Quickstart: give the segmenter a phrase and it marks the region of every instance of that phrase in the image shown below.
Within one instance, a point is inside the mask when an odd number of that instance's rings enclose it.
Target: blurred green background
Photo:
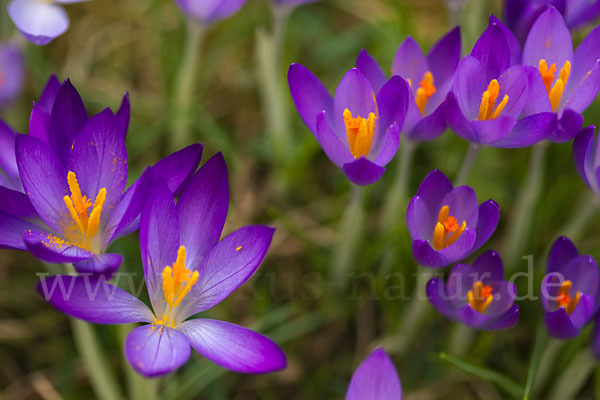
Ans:
[[[206,315],[257,329],[277,341],[288,355],[288,369],[262,377],[230,373],[194,354],[185,366],[157,383],[164,399],[342,399],[353,370],[375,345],[384,345],[397,365],[407,399],[509,399],[501,385],[462,372],[439,358],[439,352],[453,349],[471,364],[493,370],[524,386],[536,329],[542,315],[539,301],[520,301],[521,319],[512,330],[489,333],[468,332],[442,317],[427,304],[413,300],[417,267],[402,214],[389,230],[382,229],[380,217],[385,195],[397,174],[397,161],[393,160],[381,181],[364,190],[365,223],[345,287],[331,280],[331,253],[339,239],[339,224],[352,189],[342,173],[330,163],[307,128],[300,122],[286,89],[283,107],[289,116],[290,138],[284,157],[276,157],[265,123],[270,111],[263,101],[264,86],[258,43],[271,29],[269,0],[250,0],[236,16],[210,27],[204,36],[189,122],[194,140],[205,143],[204,159],[221,150],[229,166],[231,201],[226,233],[250,223],[264,223],[278,227],[269,255],[253,279]],[[92,113],[109,106],[116,108],[125,90],[131,94],[132,118],[127,140],[131,182],[145,167],[167,154],[175,77],[184,49],[185,19],[171,0],[98,0],[67,7],[72,23],[68,32],[44,48],[25,44],[27,75],[25,91],[17,102],[0,113],[17,131],[26,132],[32,101],[37,99],[50,73],[56,72],[60,80],[69,76]],[[327,0],[296,8],[286,26],[277,78],[284,89],[288,63],[299,62],[311,69],[332,91],[364,47],[388,70],[398,45],[411,34],[426,50],[453,25],[442,0]],[[45,266],[27,254],[8,250],[0,251],[0,398],[8,400],[27,399],[94,399],[87,372],[74,343],[68,318],[47,305],[33,288]],[[573,229],[567,226],[591,200],[588,190],[575,172],[570,144],[550,144],[546,156],[540,198],[532,210],[530,234],[526,238],[522,255],[532,255],[535,274],[532,291],[537,294],[549,246],[557,236],[570,230],[580,250],[600,259],[598,212]],[[507,226],[517,206],[532,149],[508,150],[483,148],[467,183],[475,188],[480,202],[492,197],[501,207],[500,226],[485,248],[504,250],[507,240]],[[600,398],[600,372],[587,351],[590,327],[579,338],[566,342],[549,341],[541,367],[535,398],[580,399]],[[453,179],[467,150],[467,143],[448,131],[438,139],[417,147],[407,191],[410,198],[427,172],[436,167]],[[137,382],[122,355],[123,328],[96,326],[103,350],[123,389],[125,398],[132,398]],[[470,0],[460,14],[466,54],[485,26],[490,12],[500,15],[501,2]],[[141,266],[136,234],[120,240],[112,249],[125,255],[124,269],[141,281]],[[3,39],[19,37],[5,11],[7,0],[1,0],[0,33]],[[600,124],[600,105],[597,100],[586,114],[586,124]],[[383,255],[392,250],[396,260],[391,267],[382,268]],[[526,271],[526,260],[505,266],[508,271]],[[422,319],[409,318],[416,306],[424,309]],[[520,295],[527,291],[527,281],[517,280]],[[403,211],[409,199],[397,199]]]

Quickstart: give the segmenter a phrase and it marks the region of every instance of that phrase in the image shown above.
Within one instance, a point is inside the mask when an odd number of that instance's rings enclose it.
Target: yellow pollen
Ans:
[[[463,221],[460,227],[455,217],[449,215],[449,206],[445,205],[440,209],[437,222],[433,233],[433,247],[437,252],[455,243],[462,234],[466,228],[466,221]]]
[[[101,214],[106,198],[106,188],[100,189],[94,202],[93,207],[90,199],[83,195],[74,172],[69,171],[67,177],[67,181],[71,195],[70,196],[64,195],[63,200],[70,216],[72,225],[74,224],[74,228],[66,225],[64,234],[70,241],[90,251],[90,239],[98,234]],[[88,217],[88,209],[92,207],[92,210]]]
[[[237,246],[239,247],[235,247],[237,248],[234,250],[239,251],[242,249],[242,246]]]
[[[570,291],[572,287],[572,282],[569,280],[565,280],[559,289],[559,292],[556,298],[556,301],[559,308],[564,307],[568,315],[571,315],[577,306],[580,300],[581,296],[581,292],[577,291],[574,300],[570,295]]]
[[[162,283],[165,303],[167,303],[170,309],[176,308],[187,295],[196,282],[198,281],[199,275],[198,271],[193,271],[186,269],[185,264],[186,251],[185,246],[181,246],[178,251],[176,262],[171,266],[166,266],[162,273]]]
[[[497,118],[503,110],[507,104],[509,99],[509,95],[504,95],[502,100],[497,106],[496,104],[499,94],[500,86],[497,80],[493,79],[489,84],[486,91],[483,93],[481,102],[479,110],[478,120],[491,120]]]
[[[569,60],[566,60],[559,73],[558,79],[554,82],[557,69],[556,64],[551,64],[549,68],[546,60],[542,59],[538,63],[538,68],[546,89],[551,105],[553,111],[556,111],[560,103],[560,101],[571,72],[571,64]]]
[[[482,281],[476,281],[473,285],[472,290],[469,290],[467,294],[467,299],[471,307],[478,312],[483,313],[489,306],[493,302],[493,297],[492,293],[493,291],[492,287],[488,285],[483,285]]]
[[[362,156],[367,156],[371,148],[375,127],[376,116],[375,113],[370,112],[367,119],[360,116],[353,117],[351,111],[347,109],[345,109],[343,114],[350,151],[356,160]]]
[[[437,90],[434,84],[434,79],[433,74],[429,71],[427,71],[420,82],[420,86],[417,90],[415,99],[416,103],[421,115],[425,115],[425,110],[428,100],[435,94]]]

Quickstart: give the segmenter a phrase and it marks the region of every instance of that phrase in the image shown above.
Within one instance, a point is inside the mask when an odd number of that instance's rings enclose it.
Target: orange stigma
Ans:
[[[351,111],[345,109],[343,114],[350,151],[356,160],[362,156],[367,156],[371,148],[375,128],[376,114],[371,112],[366,119],[360,116],[353,117]]]
[[[493,290],[491,286],[487,285],[483,285],[482,281],[476,281],[473,285],[472,290],[469,290],[467,294],[467,299],[471,307],[478,312],[483,313],[489,306],[493,300]]]
[[[68,211],[70,220],[65,226],[65,237],[69,240],[67,241],[91,251],[91,243],[90,239],[94,237],[98,234],[101,215],[106,198],[106,188],[100,189],[93,204],[85,195],[82,195],[81,190],[74,172],[69,171],[67,177],[68,184],[71,196],[64,195],[63,200]],[[92,206],[92,211],[88,215],[88,209]]]
[[[497,118],[503,110],[507,104],[509,99],[509,95],[504,95],[502,101],[496,106],[496,102],[499,96],[500,86],[497,80],[493,79],[489,84],[486,91],[483,93],[479,110],[478,120],[491,120]]]
[[[434,84],[434,79],[433,74],[429,71],[427,71],[420,82],[420,86],[417,90],[415,98],[416,103],[421,115],[425,115],[425,110],[428,100],[435,94],[437,90]]]
[[[440,209],[437,222],[433,233],[433,247],[437,252],[453,244],[462,234],[466,228],[466,221],[463,221],[461,225],[459,225],[457,219],[449,214],[449,206],[445,205]]]
[[[569,280],[564,281],[559,289],[559,292],[556,298],[556,302],[559,308],[564,307],[568,315],[571,315],[577,306],[580,300],[581,296],[581,292],[577,290],[574,300],[570,295],[570,290],[572,287],[572,282]]]
[[[571,64],[569,60],[566,60],[560,71],[558,79],[554,82],[556,72],[557,68],[555,63],[551,64],[549,68],[546,60],[542,59],[538,63],[538,68],[546,89],[551,105],[553,111],[556,111],[560,103],[561,98],[569,78],[571,70]]]

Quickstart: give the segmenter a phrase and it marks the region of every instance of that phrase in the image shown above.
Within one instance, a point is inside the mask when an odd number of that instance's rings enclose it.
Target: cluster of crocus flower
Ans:
[[[192,347],[209,359],[231,370],[250,373],[261,373],[282,369],[286,364],[285,355],[270,339],[231,323],[206,319],[188,319],[193,315],[212,308],[252,276],[266,255],[274,230],[265,226],[247,226],[219,241],[227,214],[229,190],[226,164],[221,154],[217,154],[196,172],[202,154],[202,145],[192,145],[168,156],[145,170],[139,179],[126,189],[128,166],[125,142],[129,120],[129,98],[126,94],[117,113],[107,109],[89,118],[81,97],[68,79],[62,84],[52,75],[32,111],[28,135],[18,134],[0,122],[0,178],[0,246],[28,251],[47,263],[72,264],[80,275],[58,275],[41,280],[39,289],[43,296],[59,310],[74,317],[95,323],[112,324],[142,322],[149,324],[133,329],[126,342],[126,357],[135,369],[145,376],[161,375],[176,369],[188,359]],[[122,255],[105,251],[113,241],[139,229],[144,274],[152,307],[148,307],[135,297],[107,282],[120,266]],[[56,287],[69,288],[67,293]]]

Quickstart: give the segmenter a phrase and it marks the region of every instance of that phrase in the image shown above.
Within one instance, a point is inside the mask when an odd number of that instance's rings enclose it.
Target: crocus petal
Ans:
[[[429,302],[443,315],[447,318],[454,320],[456,320],[455,310],[452,307],[450,301],[450,296],[446,292],[445,285],[443,281],[439,278],[433,278],[429,280],[426,287],[426,291]]]
[[[196,170],[200,162],[203,149],[203,144],[193,144],[169,155],[162,159],[152,166],[152,174],[155,180],[163,180],[174,195],[178,195],[183,185],[193,174]]]
[[[600,14],[600,2],[596,0],[591,2],[587,0],[571,0],[565,14],[565,18],[567,25],[570,29],[574,29],[586,24],[598,18]]]
[[[269,247],[275,230],[265,226],[255,225],[257,226],[247,226],[232,233],[219,242],[205,258],[203,264],[189,267],[197,268],[199,277],[197,282],[181,305],[185,310],[180,311],[182,315],[190,316],[199,312],[207,310],[220,302],[250,278],[258,268],[265,256]]]
[[[386,76],[376,60],[372,58],[366,50],[362,49],[357,58],[356,62],[356,66],[364,75],[369,81],[373,89],[377,92],[382,88],[386,81]]]
[[[501,316],[492,320],[485,328],[485,330],[501,330],[508,329],[514,327],[518,323],[519,317],[519,308],[517,305],[513,305],[508,311]]]
[[[475,250],[474,245],[476,238],[476,233],[475,229],[467,227],[463,233],[456,242],[449,246],[439,251],[449,263],[452,263],[460,261],[470,255]]]
[[[53,306],[60,311],[70,316],[94,323],[103,324],[119,324],[139,322],[152,322],[153,315],[146,305],[135,297],[121,289],[107,282],[105,277],[95,277],[88,274],[81,276],[58,275],[42,278],[37,286],[38,292]]]
[[[460,106],[454,92],[449,92],[443,105],[444,116],[449,128],[457,135],[470,142],[475,143],[480,143],[477,131],[471,121],[467,119]]]
[[[29,135],[43,141],[48,144],[50,144],[51,130],[51,116],[49,112],[47,112],[40,106],[34,102],[34,104],[30,115],[29,126]]]
[[[584,119],[582,115],[570,109],[567,109],[563,111],[562,115],[559,120],[554,131],[547,139],[552,142],[556,143],[560,143],[567,142],[573,139],[580,129],[583,123]]]
[[[435,79],[436,87],[443,86],[445,82],[453,80],[452,79],[461,56],[461,40],[460,27],[457,26],[440,39],[431,49],[427,56],[427,64]],[[443,93],[444,98],[447,93]]]
[[[509,95],[509,100],[505,107],[500,115],[505,116],[510,116],[516,119],[520,116],[525,105],[528,99],[528,77],[522,66],[513,66],[504,71],[498,78],[498,80],[500,87],[499,98],[503,98],[505,95]]]
[[[417,191],[417,195],[425,201],[430,211],[437,216],[437,214],[442,205],[440,204],[445,195],[453,190],[453,186],[449,179],[439,170],[433,170],[424,178]]]
[[[475,44],[470,54],[480,62],[484,72],[483,79],[488,83],[502,74],[510,65],[511,55],[506,38],[499,26],[495,24],[490,24],[482,34]]]
[[[45,111],[48,113],[51,113],[55,99],[60,89],[61,85],[55,74],[53,73],[47,82],[44,88],[37,104]]]
[[[440,204],[442,206],[449,206],[450,215],[454,216],[460,225],[464,220],[468,226],[473,228],[477,225],[479,210],[476,194],[472,188],[468,186],[460,186],[445,195]]]
[[[401,400],[402,395],[401,383],[392,361],[383,349],[379,348],[374,350],[368,358],[364,360],[356,370],[348,387],[345,400]]]
[[[491,120],[477,120],[470,122],[475,132],[475,136],[479,140],[475,143],[479,143],[492,146],[494,144],[509,136],[515,127],[516,123],[516,119],[508,116],[501,116]]]
[[[66,165],[69,152],[76,136],[84,125],[88,118],[86,109],[78,92],[68,79],[62,85],[56,96],[53,106],[51,116],[51,138],[50,142],[62,161]]]
[[[120,124],[109,108],[104,111],[94,116],[87,121],[76,138],[69,156],[68,169],[75,173],[83,194],[90,198],[94,198],[102,188],[106,189],[106,198],[101,216],[103,222],[105,223],[120,199],[126,186],[128,169],[126,147]]]
[[[137,328],[130,332],[125,343],[125,354],[128,361],[135,370],[146,377],[152,377],[166,374],[175,370],[185,363],[189,358],[191,351],[190,343],[185,335],[177,330],[166,326],[144,325]]]
[[[479,205],[479,215],[476,230],[476,240],[471,251],[473,252],[480,248],[485,243],[486,243],[495,231],[498,224],[500,213],[499,207],[497,203],[491,199]]]
[[[357,68],[353,68],[346,73],[336,90],[334,97],[333,115],[335,130],[336,133],[344,143],[347,143],[346,129],[343,115],[346,108],[352,113],[353,117],[359,116],[366,118],[372,113],[377,114],[377,107],[375,94],[369,82],[363,74]]]
[[[434,250],[426,240],[419,240],[412,240],[412,246],[413,256],[418,263],[422,266],[435,268],[439,268],[446,267],[450,262],[445,258],[443,254]]]
[[[576,328],[571,321],[564,307],[561,307],[556,310],[545,314],[545,322],[547,329],[552,336],[563,339],[566,339],[578,336],[579,334],[579,329]]]
[[[491,321],[490,317],[475,310],[468,304],[467,305],[456,311],[456,318],[461,322],[470,327],[480,329],[484,328]]]
[[[200,2],[192,0],[175,0],[176,4],[180,7],[183,12],[204,24],[210,24],[229,17],[234,14],[245,4],[246,0],[207,0]]]
[[[20,188],[21,184],[16,160],[15,147],[15,143],[16,133],[5,123],[0,118],[0,173],[2,174],[11,181],[11,188],[15,189]]]
[[[554,7],[548,7],[538,18],[533,25],[529,33],[523,49],[523,64],[527,65],[538,66],[539,60],[545,59],[548,65],[556,64],[559,69],[566,60],[572,60],[573,52],[571,36],[562,16]]]
[[[499,254],[496,251],[490,250],[481,254],[472,264],[472,268],[477,274],[478,280],[487,281],[503,281],[504,277],[503,263]]]
[[[285,355],[273,341],[262,335],[242,327],[226,322],[208,319],[195,319],[184,322],[176,328],[184,333],[194,349],[210,360],[232,371],[244,373],[266,373],[284,369],[287,363]]]
[[[505,25],[494,15],[490,15],[489,20],[489,24],[494,24],[500,28],[508,46],[510,55],[510,65],[516,65],[520,64],[522,55],[521,48],[517,39],[509,28]]]
[[[196,266],[201,265],[204,259],[211,249],[218,244],[227,214],[229,201],[229,191],[227,169],[222,153],[218,153],[203,165],[201,169],[185,184],[176,206],[179,218],[180,228],[180,245],[186,246],[186,264]]]
[[[401,128],[403,125],[407,110],[409,98],[409,88],[406,82],[398,76],[394,76],[388,81],[384,85],[377,95],[376,99],[377,107],[379,114],[377,129],[373,138],[373,145],[370,154],[376,156],[381,149],[382,138],[391,125],[396,124]]]
[[[444,105],[442,102],[433,113],[424,117],[407,131],[405,128],[406,136],[412,140],[427,141],[435,139],[445,131],[446,127],[446,120],[444,114]]]
[[[8,12],[14,23],[27,40],[36,45],[46,45],[55,38],[63,34],[69,28],[69,19],[66,13],[62,7],[49,3],[36,0],[12,0],[8,5]]]
[[[140,248],[146,284],[154,310],[163,306],[162,285],[162,272],[165,266],[172,264],[176,259],[179,246],[179,223],[175,204],[171,192],[163,181],[157,181],[148,194],[148,199],[142,212],[140,222]]]
[[[378,165],[364,157],[360,157],[354,161],[347,163],[342,166],[342,170],[348,179],[354,184],[363,186],[372,184],[378,181],[385,171],[384,167]]]
[[[537,67],[526,65],[523,69],[528,79],[528,98],[522,112],[523,117],[544,112],[552,112],[552,108],[546,88],[541,76]]]
[[[517,293],[515,285],[511,282],[502,280],[495,282],[487,282],[486,284],[492,287],[493,293],[493,301],[485,311],[485,314],[493,318],[499,317],[503,315],[511,309],[514,303]]]
[[[557,122],[556,114],[551,112],[535,114],[518,120],[512,131],[508,136],[501,140],[492,144],[493,147],[508,148],[522,148],[531,146],[547,138],[555,130]]]
[[[598,59],[591,69],[588,72],[578,85],[571,89],[564,96],[566,99],[561,107],[567,108],[579,113],[583,113],[594,100],[600,91],[600,59]]]
[[[373,153],[378,155],[374,158],[374,163],[378,165],[383,166],[387,165],[394,157],[398,151],[400,144],[400,129],[398,124],[395,123],[389,127],[385,134],[385,137],[380,139],[379,149],[376,149],[377,153]]]
[[[569,78],[577,82],[581,81],[596,64],[598,59],[600,59],[600,27],[595,27],[585,38],[577,48],[574,54],[574,58],[572,64],[572,70]]]
[[[412,37],[408,36],[405,40],[399,47],[394,58],[392,70],[394,75],[398,75],[407,80],[411,79],[411,81],[416,89],[417,85],[423,78],[428,69],[427,59],[425,58],[419,45]],[[413,92],[417,90],[414,88]]]
[[[453,266],[448,277],[446,288],[448,298],[456,309],[464,307],[468,303],[468,299],[467,295],[468,291],[472,290],[473,286],[476,281],[483,281],[484,283],[490,280],[490,272],[485,270],[479,270],[475,268],[476,262],[479,262],[480,257],[472,265],[461,263]],[[503,280],[503,275],[499,278]],[[478,268],[483,269],[481,265]]]
[[[70,263],[84,260],[93,257],[94,254],[80,247],[72,245],[62,239],[55,236],[53,234],[41,231],[29,230],[23,233],[23,239],[29,251],[35,256],[43,261],[54,263]]]
[[[0,210],[16,217],[25,217],[36,218],[37,214],[27,195],[21,192],[10,189],[6,187],[0,186]]]
[[[36,230],[40,228],[28,221],[10,214],[0,211],[0,248],[8,248],[26,250],[27,248],[23,240],[23,233],[31,230]]]
[[[0,73],[3,78],[0,83],[0,105],[4,105],[13,101],[20,93],[23,87],[25,73],[23,52],[20,47],[15,43],[10,43],[0,44]]]
[[[553,244],[549,252],[547,266],[547,273],[558,272],[563,273],[564,267],[568,265],[571,261],[579,256],[578,250],[569,238],[562,236],[561,235]]]
[[[490,80],[486,79],[486,72],[482,63],[474,57],[470,56],[466,56],[458,65],[453,86],[452,91],[461,110],[460,114],[464,115],[466,119],[473,120],[478,117],[479,109],[481,102],[482,95],[487,88]],[[493,76],[493,79],[498,78],[500,74]],[[446,98],[446,106],[448,102],[449,98]]]
[[[321,146],[328,157],[336,166],[341,167],[345,164],[353,161],[354,159],[348,148],[338,137],[331,128],[328,122],[325,111],[323,111],[317,115],[317,120],[316,137]]]
[[[425,200],[417,195],[412,198],[407,209],[406,216],[407,225],[411,236],[414,239],[421,239],[426,240],[431,238],[435,225],[437,222],[438,217],[437,213],[430,211]]]
[[[561,272],[564,276],[564,279],[570,280],[573,284],[572,289],[574,292],[579,291],[593,295],[597,294],[600,275],[597,264],[593,257],[584,254],[578,256],[565,265]]]
[[[56,231],[62,231],[64,223],[62,217],[67,211],[63,198],[67,192],[67,171],[52,149],[45,143],[35,138],[24,135],[18,135],[16,139],[16,152],[17,162],[24,189],[41,219]]]
[[[119,254],[109,253],[103,253],[101,254],[97,254],[90,258],[80,261],[72,263],[78,273],[83,273],[102,274],[108,276],[110,276],[117,271],[121,264],[123,256]]]
[[[586,294],[581,294],[580,300],[572,314],[570,316],[571,321],[574,327],[578,329],[582,329],[590,320],[594,313],[594,299],[590,296]]]
[[[326,111],[327,115],[330,119],[333,115],[333,101],[328,91],[313,73],[301,64],[291,64],[288,73],[288,80],[291,96],[301,117],[310,130],[314,133],[316,132],[316,116],[322,111]]]
[[[130,119],[130,106],[129,95],[130,94],[126,93],[122,100],[122,102],[119,109],[115,115],[121,128],[124,137],[126,136],[128,131]]]
[[[594,154],[594,126],[588,126],[590,127],[583,128],[576,136],[573,142],[573,156],[576,169],[579,175],[588,187],[592,188],[592,183],[588,178],[588,171],[593,170]]]

